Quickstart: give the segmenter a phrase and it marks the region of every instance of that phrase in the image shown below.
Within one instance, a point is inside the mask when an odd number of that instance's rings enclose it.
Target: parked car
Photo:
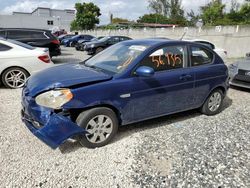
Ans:
[[[85,44],[84,50],[87,51],[88,55],[91,55],[96,54],[102,51],[106,48],[120,42],[128,40],[131,40],[131,38],[123,36],[108,36],[96,41],[90,42]]]
[[[89,41],[93,38],[94,38],[93,36],[89,35],[77,35],[75,36],[74,36],[71,38],[63,40],[62,43],[67,47],[75,47],[75,46],[79,40],[82,40]]]
[[[201,39],[186,39],[186,41],[194,42],[199,43],[205,45],[213,50],[222,58],[224,62],[227,62],[227,51],[223,49],[217,47],[212,43],[209,41]]]
[[[230,65],[229,66],[230,86],[231,85],[245,88],[250,89],[250,53],[248,53],[247,55],[246,53],[246,58],[243,60],[238,61]]]
[[[23,87],[28,77],[36,72],[52,66],[53,64],[51,61],[48,50],[40,48],[36,48],[26,44],[11,40],[0,39],[0,80],[6,87],[14,89]]]
[[[58,39],[48,30],[33,29],[15,28],[8,28],[6,29],[0,29],[0,37],[6,38],[7,39],[11,39],[24,43],[28,44],[35,47],[48,48],[51,57],[61,55],[60,43]]]
[[[68,39],[73,37],[76,35],[72,34],[64,34],[66,35],[60,35],[58,38],[60,42],[60,45],[64,39]]]
[[[22,119],[31,132],[52,148],[56,148],[62,143],[69,138],[78,136],[79,142],[83,145],[90,148],[100,147],[109,143],[115,135],[120,125],[124,125],[192,109],[200,109],[205,115],[214,115],[222,111],[222,104],[228,88],[228,69],[220,57],[212,49],[200,44],[181,41],[156,40],[132,40],[119,43],[109,48],[80,64],[65,64],[41,72],[31,77],[27,82],[22,93]],[[202,53],[197,56],[197,51]]]
[[[79,51],[84,51],[84,46],[85,48],[86,43],[91,42],[97,41],[103,38],[104,37],[96,37],[98,38],[93,38],[89,41],[83,40],[79,40],[75,46],[76,50],[78,51],[81,50]]]

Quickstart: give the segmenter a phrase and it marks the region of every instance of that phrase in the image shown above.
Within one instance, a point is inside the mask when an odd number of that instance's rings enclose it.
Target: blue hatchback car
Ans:
[[[228,70],[223,61],[214,51],[201,44],[182,41],[176,41],[160,39],[149,39],[145,40],[132,40],[119,43],[105,50],[82,63],[61,65],[43,71],[30,77],[23,89],[22,96],[22,120],[35,136],[54,149],[71,137],[77,138],[82,145],[91,148],[100,147],[108,144],[115,135],[119,126],[193,109],[200,109],[205,115],[214,115],[220,112],[222,108],[222,104],[228,88]]]

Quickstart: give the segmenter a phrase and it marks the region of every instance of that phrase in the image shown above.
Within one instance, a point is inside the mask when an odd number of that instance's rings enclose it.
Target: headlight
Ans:
[[[90,47],[93,48],[96,46],[93,44],[92,43]]]
[[[232,64],[230,65],[229,66],[229,71],[233,73],[237,73],[238,71],[238,64]]]
[[[69,89],[59,89],[57,90],[52,90],[41,94],[36,97],[35,100],[37,104],[42,106],[54,109],[58,109],[62,107],[65,104],[70,101],[73,97],[73,95]]]

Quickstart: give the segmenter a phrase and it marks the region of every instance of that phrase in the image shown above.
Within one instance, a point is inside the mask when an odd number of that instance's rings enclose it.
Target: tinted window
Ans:
[[[7,41],[17,45],[27,49],[32,50],[36,48],[31,46],[27,44],[26,44],[13,40],[9,40]]]
[[[120,37],[120,41],[125,41],[129,39],[125,37]]]
[[[5,31],[0,31],[0,37],[6,38],[5,37]]]
[[[191,47],[191,65],[194,66],[198,66],[206,64],[209,64],[213,62],[213,53],[206,49],[201,47]]]
[[[109,38],[109,42],[108,40],[109,44],[115,44],[119,42],[119,40],[120,42],[119,37],[114,37],[110,39]]]
[[[8,31],[8,38],[13,39],[18,39],[31,38],[40,39],[44,39],[48,38],[44,35],[44,32],[34,31],[27,31],[15,30],[12,30]]]
[[[187,59],[187,50],[185,46],[169,46],[157,50],[154,52],[148,57],[144,59],[140,66],[147,66],[152,68],[156,71],[161,71],[174,69],[183,68],[186,63]]]
[[[0,51],[7,51],[11,49],[11,47],[3,44],[0,44]]]
[[[211,43],[203,41],[198,41],[196,42],[204,45],[210,48],[211,49],[215,49],[215,46]]]
[[[85,37],[86,40],[90,40],[93,39],[93,36],[87,35]]]

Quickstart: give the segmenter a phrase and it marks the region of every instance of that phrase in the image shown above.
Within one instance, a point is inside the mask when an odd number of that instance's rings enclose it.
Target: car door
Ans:
[[[194,102],[197,106],[197,107],[201,106],[206,98],[209,94],[213,88],[221,84],[225,80],[226,74],[226,68],[224,64],[220,63],[216,63],[216,57],[213,52],[206,48],[201,46],[191,45],[190,46],[190,65],[195,75],[195,93]]]
[[[191,69],[187,67],[188,62],[187,47],[183,45],[177,45],[175,46],[166,46],[156,50],[155,52],[145,58],[138,66],[147,66],[152,68],[155,70],[155,74],[151,77],[141,77],[133,76],[130,81],[130,87],[135,89],[131,93],[130,100],[129,104],[134,116],[134,121],[156,117],[161,115],[168,114],[181,111],[192,108],[194,96],[194,75]]]

